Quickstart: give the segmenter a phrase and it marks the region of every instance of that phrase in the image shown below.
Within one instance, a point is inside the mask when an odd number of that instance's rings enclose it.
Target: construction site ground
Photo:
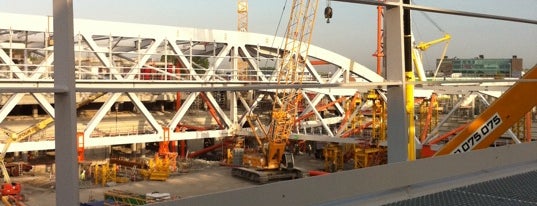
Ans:
[[[259,184],[231,176],[231,168],[227,166],[222,166],[220,162],[192,159],[185,167],[178,172],[173,174],[165,181],[141,181],[121,183],[110,183],[105,186],[97,185],[89,181],[80,182],[80,201],[84,203],[96,200],[103,200],[105,191],[116,190],[126,191],[138,194],[143,194],[155,192],[168,193],[174,198],[183,198],[214,193],[241,188],[252,187],[258,186]],[[35,167],[33,171],[22,176],[12,178],[14,182],[20,182],[23,186],[23,193],[26,198],[25,204],[29,206],[51,205],[55,205],[56,199],[56,194],[54,188],[54,178],[47,170],[44,166]],[[295,156],[296,165],[306,170],[322,170],[324,161],[309,155],[305,154]]]

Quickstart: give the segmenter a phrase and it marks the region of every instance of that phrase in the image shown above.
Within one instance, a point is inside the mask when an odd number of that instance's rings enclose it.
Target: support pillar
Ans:
[[[239,125],[237,100],[239,98],[236,96],[241,94],[238,92],[228,92],[230,93],[229,100],[229,114],[232,119],[233,127],[233,131],[236,132],[239,130]]]
[[[137,147],[137,143],[133,143],[132,145],[131,143],[131,153],[132,151],[131,155],[135,156],[138,152]]]
[[[13,152],[14,156],[15,161],[16,160],[19,160],[20,156],[20,152]]]
[[[73,5],[72,0],[53,0],[53,13],[54,49],[54,86],[55,92],[54,96],[55,108],[63,108],[55,110],[55,138],[56,161],[57,173],[57,178],[55,178],[56,200],[56,205],[79,205],[79,195],[77,154],[76,127],[76,104],[75,91],[74,48]]]
[[[38,116],[38,109],[37,105],[32,105],[32,116],[33,118],[37,118]]]
[[[143,158],[145,157],[145,151],[146,153],[145,149],[146,145],[145,143],[141,143],[139,144],[140,148],[139,150],[141,154],[142,159]]]
[[[23,151],[25,152],[22,152],[21,156],[22,158],[23,163],[24,162],[28,162],[28,158],[29,156],[28,151]]]
[[[405,82],[410,82],[411,84],[406,85],[405,94],[406,92],[406,107],[408,123],[408,160],[412,161],[416,159],[415,137],[414,106],[414,87],[413,83],[415,78],[412,62],[412,40],[411,23],[411,19],[410,10],[403,10],[403,35],[404,48],[403,46],[404,54],[404,62],[405,78]],[[403,4],[410,4],[410,0],[403,0]]]
[[[399,6],[390,6],[386,8],[385,17],[386,31],[385,29],[386,41],[386,47],[385,51],[386,59],[386,79],[389,81],[399,81],[404,84],[387,87],[387,100],[388,125],[390,125],[387,132],[388,140],[388,162],[393,163],[407,161],[408,157],[408,120],[406,116],[405,97],[405,92],[406,88],[405,81],[403,31],[403,8],[400,4]],[[388,2],[401,4],[403,0],[386,0]]]

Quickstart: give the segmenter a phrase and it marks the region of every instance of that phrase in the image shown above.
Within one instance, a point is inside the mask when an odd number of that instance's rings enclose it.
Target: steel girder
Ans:
[[[275,85],[277,68],[273,71],[264,70],[267,64],[276,65],[282,51],[273,45],[280,45],[283,39],[261,34],[240,32],[111,22],[75,19],[75,56],[78,91],[91,92],[110,91],[101,107],[89,121],[83,125],[86,146],[94,146],[161,141],[162,137],[162,127],[169,127],[171,132],[183,120],[199,94],[196,89],[203,91],[203,87],[208,86],[212,87],[210,91],[225,91],[252,85],[267,88],[270,93],[271,85]],[[14,92],[7,102],[0,110],[0,119],[4,120],[25,95],[22,91],[33,91],[32,95],[48,114],[53,114],[52,102],[42,95],[52,91],[53,63],[53,42],[48,41],[52,34],[52,25],[48,24],[50,17],[42,16],[0,13],[0,18],[9,20],[0,22],[0,66],[3,74],[0,78],[0,90]],[[307,61],[307,69],[311,77],[304,87],[309,87],[308,93],[315,93],[315,97],[307,102],[307,112],[313,110],[325,96],[333,101],[337,96],[356,91],[352,89],[341,90],[331,89],[330,93],[318,93],[315,89],[348,82],[349,76],[357,82],[383,82],[384,79],[365,67],[345,57],[311,45],[310,58],[328,62],[327,66],[332,74],[327,76],[326,68],[318,68]],[[251,105],[237,91],[229,94],[231,105],[227,114],[211,93],[206,92],[209,102],[223,121],[226,128],[208,131],[172,132],[170,136],[170,140],[177,140],[201,138],[216,138],[237,134],[244,123],[246,113],[253,112],[262,98],[267,97],[266,93],[255,94]],[[92,137],[95,131],[123,94],[127,94],[128,100],[133,104],[153,130],[153,133],[124,136],[112,136]],[[169,120],[157,120],[138,96],[138,92],[171,92],[174,88],[178,91],[191,89],[182,105]],[[38,144],[30,142],[13,144],[9,151],[21,151],[47,149],[53,149],[53,145],[49,139]],[[303,122],[303,125],[310,127],[323,127],[330,131],[330,125],[338,122],[339,117],[323,119],[317,113],[318,121]],[[239,58],[245,60],[249,66],[246,79],[238,76],[236,62]],[[162,67],[151,62],[162,61],[162,55],[167,62],[169,56],[173,59],[174,69],[181,70],[180,74],[169,70],[167,65]],[[142,69],[149,69],[163,79],[144,79]],[[197,57],[209,58],[209,66],[205,67],[192,60]],[[337,109],[341,114],[345,109],[339,104],[335,104]],[[238,112],[236,107],[244,107],[245,114]],[[132,85],[124,92],[120,92],[127,85]],[[35,65],[36,60],[41,64]]]
[[[79,127],[84,133],[86,146],[94,146],[162,141],[162,127],[170,127],[170,140],[205,138],[216,138],[244,133],[245,115],[256,111],[260,101],[265,98],[274,99],[278,66],[281,49],[272,45],[281,45],[283,39],[256,33],[125,23],[75,19],[75,68],[79,97],[89,92],[108,92],[101,107],[90,120]],[[0,89],[8,99],[0,110],[0,124],[29,91],[37,103],[49,114],[53,114],[52,99],[45,96],[53,91],[53,44],[50,40],[52,28],[50,17],[42,16],[0,13],[0,46]],[[311,45],[307,62],[308,79],[303,85],[305,93],[314,94],[312,99],[307,99],[305,109],[301,115],[311,112],[324,98],[334,102],[338,96],[352,96],[357,90],[364,92],[369,89],[401,84],[401,82],[388,82],[368,68],[342,55]],[[96,130],[115,104],[124,101],[131,102],[151,129],[150,133],[125,136],[108,136],[96,135]],[[224,129],[205,131],[174,132],[177,125],[186,118],[200,92],[206,92],[210,104],[224,124]],[[144,103],[152,100],[141,99],[144,94],[153,94],[168,101],[174,100],[174,93],[179,91],[187,94],[181,107],[168,119],[157,119]],[[316,112],[316,120],[302,122],[295,131],[304,131],[308,128],[323,128],[328,132],[322,135],[334,136],[331,125],[340,123],[342,116],[323,118]],[[52,149],[54,144],[49,143],[37,144],[26,142],[13,144],[9,151],[20,151]],[[229,112],[224,111],[211,92],[228,92]],[[240,58],[248,64],[246,77],[239,76],[236,64]],[[242,96],[242,91],[255,91],[250,102]],[[335,107],[339,114],[344,114],[343,104],[337,103]],[[195,58],[206,58],[209,65],[200,65]],[[310,60],[323,60],[327,65],[313,65]],[[303,133],[296,136],[306,139],[313,134]],[[275,67],[271,71],[265,67]],[[431,87],[441,87],[437,83]]]

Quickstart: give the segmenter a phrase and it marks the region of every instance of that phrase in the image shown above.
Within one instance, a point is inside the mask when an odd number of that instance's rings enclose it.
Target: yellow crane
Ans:
[[[435,72],[435,76],[440,66],[448,46],[451,36],[447,33],[442,37],[433,41],[425,42],[421,42],[412,48],[412,58],[414,69],[414,71],[406,72],[405,76],[406,76],[408,82],[412,82],[415,81],[415,72],[418,76],[419,81],[427,81],[424,69],[421,58],[421,52],[425,51],[431,46],[442,42],[446,42],[441,59],[439,63]],[[409,160],[415,160],[416,157],[415,152],[416,151],[414,138],[415,134],[414,105],[414,84],[408,84],[406,88],[406,96],[407,94],[406,103],[407,116],[410,126],[408,132],[409,142],[408,146],[409,156]],[[413,39],[413,35],[411,38]]]
[[[537,80],[537,64],[532,69],[525,74],[520,80],[527,80],[517,82],[506,91],[483,112],[475,119],[465,126],[465,128],[434,154],[441,155],[463,153],[473,150],[487,148],[504,133],[526,115],[527,112],[537,105],[537,95],[533,95],[534,91],[537,86],[537,82],[529,80]]]
[[[303,176],[302,170],[294,167],[294,159],[291,153],[285,152],[286,145],[295,122],[302,96],[302,91],[298,88],[284,88],[293,85],[298,85],[302,84],[313,28],[315,23],[318,0],[293,0],[291,10],[289,21],[287,27],[282,58],[279,65],[278,72],[278,84],[282,89],[278,89],[274,95],[274,101],[272,115],[272,119],[269,129],[263,139],[256,137],[258,142],[257,151],[243,154],[242,165],[245,167],[236,167],[232,169],[232,175],[250,179],[261,183],[265,183],[273,179],[279,179],[298,178]]]
[[[13,183],[10,178],[9,174],[6,168],[4,160],[6,153],[9,147],[12,142],[17,140],[18,139],[15,135],[11,135],[8,139],[6,143],[3,148],[2,152],[0,155],[0,168],[1,168],[4,181],[2,185],[1,184],[1,189],[2,201],[3,201],[14,198],[17,201],[23,201],[23,197],[21,193],[21,187],[20,183]]]
[[[238,23],[237,27],[238,31],[243,32],[247,32],[248,30],[248,1],[246,0],[238,0],[237,7],[238,19]]]
[[[248,30],[248,0],[238,0],[237,5],[237,12],[238,16],[237,29],[240,32],[247,32]],[[238,79],[241,80],[248,80],[248,63],[247,61],[242,59],[243,58],[238,58],[237,61],[237,71]]]
[[[5,165],[5,157],[8,150],[10,146],[13,142],[18,142],[24,140],[42,130],[46,128],[52,123],[54,122],[54,118],[49,117],[25,129],[18,133],[3,131],[7,134],[8,138],[0,154],[0,167],[3,176],[4,182],[1,186],[2,201],[7,200],[23,201],[23,196],[21,193],[21,187],[20,183],[15,183],[11,181],[10,176]],[[106,93],[97,93],[90,96],[86,99],[76,104],[77,109],[92,102],[105,94]]]
[[[431,46],[440,43],[445,42],[449,42],[450,38],[451,40],[451,35],[446,33],[444,36],[438,39],[427,42],[419,42],[415,47],[421,51],[425,51]]]
[[[440,56],[440,60],[436,69],[435,70],[434,76],[435,78],[442,62],[448,47],[449,43],[451,39],[451,35],[446,33],[442,37],[431,41],[425,42],[421,42],[417,43],[415,47],[413,48],[413,52],[412,56],[416,72],[417,73],[420,80],[421,81],[427,81],[421,59],[421,53],[429,49],[429,47],[433,46],[433,45],[445,42],[446,43],[443,49],[442,55]]]

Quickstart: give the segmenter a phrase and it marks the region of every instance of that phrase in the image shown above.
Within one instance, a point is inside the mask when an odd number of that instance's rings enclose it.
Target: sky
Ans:
[[[482,54],[487,58],[510,58],[514,55],[524,59],[524,67],[528,69],[537,64],[537,24],[518,23],[432,13],[426,13],[434,22],[429,21],[422,12],[412,11],[412,28],[416,41],[430,41],[442,37],[445,31],[452,36],[446,56],[462,58],[474,58]],[[73,0],[75,18],[175,26],[228,30],[237,30],[237,0],[151,0]],[[332,51],[352,59],[373,70],[376,68],[376,59],[372,55],[376,50],[376,6],[347,3],[331,1],[330,5],[333,9],[333,18],[328,25],[324,18],[323,12],[328,3],[324,0],[320,0],[317,20],[314,29],[312,44]],[[412,0],[418,5],[455,10],[481,13],[537,20],[537,0],[451,0],[447,1],[431,0]],[[248,21],[248,31],[270,35],[283,36],[289,13],[291,0],[249,0]],[[45,15],[52,15],[52,0],[0,0],[0,12]],[[435,69],[436,59],[440,57],[445,44],[436,44],[425,52],[423,63],[426,69]],[[441,30],[433,25],[438,25]]]

